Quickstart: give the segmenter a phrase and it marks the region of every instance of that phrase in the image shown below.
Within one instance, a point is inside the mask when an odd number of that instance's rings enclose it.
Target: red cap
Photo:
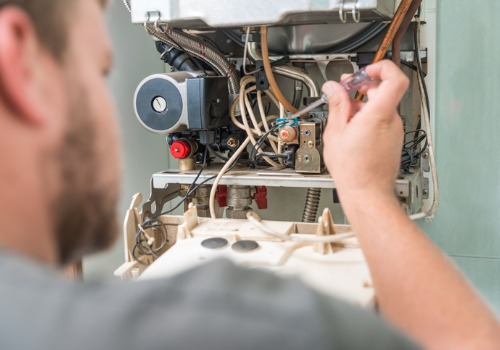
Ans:
[[[185,141],[179,140],[178,141],[174,141],[170,147],[170,151],[173,157],[177,159],[183,159],[189,156],[191,152],[191,148],[189,143]]]

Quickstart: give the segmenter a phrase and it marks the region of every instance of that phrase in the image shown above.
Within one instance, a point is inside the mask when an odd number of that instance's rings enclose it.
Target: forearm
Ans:
[[[358,198],[345,204],[345,209],[354,231],[358,237],[369,265],[381,310],[386,317],[429,348],[444,349],[500,349],[500,328],[497,321],[481,299],[448,259],[443,255],[416,225],[409,220],[400,208],[396,198],[391,196],[380,196],[376,198]]]

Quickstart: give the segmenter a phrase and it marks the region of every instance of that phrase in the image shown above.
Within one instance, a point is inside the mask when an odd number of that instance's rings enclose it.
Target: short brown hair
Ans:
[[[7,6],[14,6],[19,8],[26,12],[32,21],[40,41],[57,59],[62,59],[68,43],[68,34],[71,15],[71,10],[75,7],[75,3],[82,0],[0,0],[0,10]]]

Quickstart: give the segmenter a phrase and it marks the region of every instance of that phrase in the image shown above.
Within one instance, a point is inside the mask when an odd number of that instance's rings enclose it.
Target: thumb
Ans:
[[[343,126],[347,124],[352,115],[352,105],[350,97],[347,92],[343,86],[333,81],[329,81],[324,84],[322,89],[323,93],[329,96],[329,113],[328,120],[333,122],[334,125],[339,126]]]

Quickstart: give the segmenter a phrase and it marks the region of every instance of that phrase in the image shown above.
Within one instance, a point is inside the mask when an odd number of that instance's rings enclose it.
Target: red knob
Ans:
[[[178,141],[174,141],[170,147],[170,151],[173,157],[177,159],[183,159],[189,156],[191,152],[191,147],[189,143],[185,141],[179,140]]]
[[[218,190],[216,193],[216,197],[215,197],[219,205],[219,207],[226,207],[227,205],[227,186],[225,185],[220,185],[219,187],[218,185]]]
[[[265,186],[257,186],[256,188],[256,192],[253,198],[256,202],[258,207],[258,209],[267,209],[268,204],[267,201],[267,187]]]

